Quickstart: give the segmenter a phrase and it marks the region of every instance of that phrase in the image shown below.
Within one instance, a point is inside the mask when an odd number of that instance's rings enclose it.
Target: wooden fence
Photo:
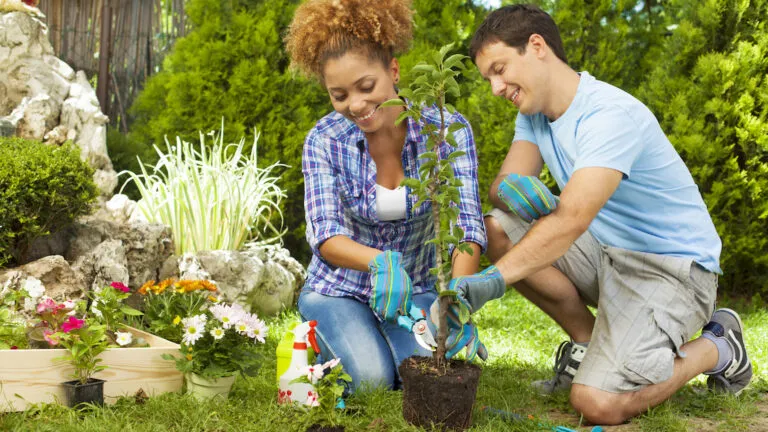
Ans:
[[[57,55],[76,70],[84,70],[90,79],[97,77],[97,92],[103,112],[109,116],[111,124],[127,132],[128,124],[126,112],[148,77],[159,70],[163,58],[171,48],[175,40],[185,34],[187,27],[184,11],[184,0],[41,0],[38,6],[45,15],[49,31],[49,37]]]

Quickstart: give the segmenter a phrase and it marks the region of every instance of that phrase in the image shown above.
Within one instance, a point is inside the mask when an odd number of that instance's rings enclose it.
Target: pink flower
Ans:
[[[75,316],[69,316],[69,318],[62,324],[61,329],[63,332],[68,333],[73,330],[79,329],[83,327],[85,321],[74,317]]]
[[[58,345],[59,341],[58,337],[54,337],[54,332],[50,330],[44,330],[43,335],[44,339],[50,344],[48,345],[54,346]]]
[[[12,350],[17,350],[18,348],[18,346],[14,346],[16,345],[12,346],[9,348]]]
[[[110,286],[115,289],[123,292],[126,293],[130,292],[130,288],[121,282],[112,282]]]
[[[38,304],[36,309],[38,314],[41,314],[45,312],[55,312],[57,308],[57,304],[52,298],[48,297],[44,297],[42,301]]]

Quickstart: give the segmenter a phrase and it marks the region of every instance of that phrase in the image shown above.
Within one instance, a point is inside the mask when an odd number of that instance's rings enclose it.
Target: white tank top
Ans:
[[[406,215],[406,188],[401,186],[393,190],[389,189],[376,183],[376,209],[378,217],[380,221],[389,221],[405,219]]]

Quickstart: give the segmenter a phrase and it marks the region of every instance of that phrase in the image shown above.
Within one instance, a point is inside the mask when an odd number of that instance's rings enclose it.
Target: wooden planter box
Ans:
[[[150,396],[166,392],[177,392],[181,390],[183,381],[183,374],[175,368],[175,362],[162,359],[161,355],[166,353],[178,355],[179,345],[135,328],[128,328],[134,336],[144,338],[150,346],[130,348],[110,348],[101,355],[103,364],[109,367],[94,376],[104,380],[104,398],[106,403],[114,403],[119,396],[133,395],[140,389]],[[0,411],[16,411],[25,410],[29,404],[40,403],[65,402],[64,391],[61,383],[70,380],[73,369],[68,362],[55,359],[64,355],[64,349],[27,349],[25,350],[0,350]]]

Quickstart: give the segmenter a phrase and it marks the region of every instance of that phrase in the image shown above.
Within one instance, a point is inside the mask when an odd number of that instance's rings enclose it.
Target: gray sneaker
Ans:
[[[533,381],[532,385],[540,394],[547,395],[560,391],[570,389],[574,376],[582,361],[586,352],[587,348],[581,346],[569,341],[563,341],[557,349],[555,360],[555,365],[553,369],[555,373],[554,377],[548,380]]]
[[[737,313],[732,310],[724,308],[715,311],[709,323],[702,330],[720,338],[725,338],[731,348],[733,355],[730,363],[722,372],[710,375],[706,381],[709,388],[716,391],[727,392],[737,395],[749,384],[753,374],[752,366],[747,354],[743,338],[743,325]]]

